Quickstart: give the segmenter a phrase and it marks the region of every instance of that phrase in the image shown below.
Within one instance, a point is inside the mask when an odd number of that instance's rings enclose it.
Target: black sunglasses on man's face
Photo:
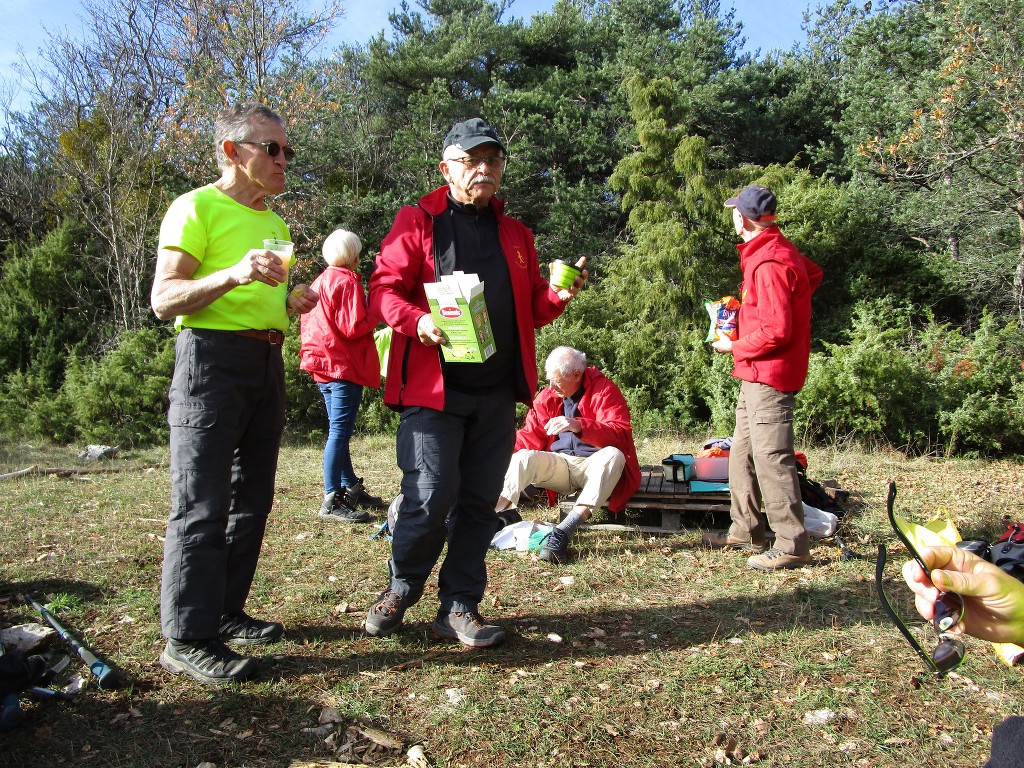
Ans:
[[[233,143],[258,146],[262,146],[270,157],[277,157],[279,153],[283,152],[286,161],[291,162],[295,156],[295,150],[290,146],[282,146],[275,141],[262,142],[246,140],[238,140]]]
[[[932,621],[933,627],[940,640],[931,655],[927,654],[892,607],[883,590],[882,581],[886,559],[886,546],[879,543],[875,574],[876,590],[884,610],[910,644],[936,675],[942,675],[957,668],[965,656],[965,647],[961,640],[948,632],[963,619],[965,608],[962,596],[953,592],[941,592],[935,604],[935,615]],[[896,494],[896,484],[890,481],[888,492],[887,510],[890,523],[897,536],[929,579],[930,570],[910,540],[899,526],[894,516],[894,502]]]

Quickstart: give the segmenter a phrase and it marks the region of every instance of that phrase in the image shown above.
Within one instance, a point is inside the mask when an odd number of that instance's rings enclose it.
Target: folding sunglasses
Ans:
[[[957,668],[963,660],[965,653],[965,646],[958,638],[948,632],[963,619],[965,608],[962,596],[953,592],[940,592],[935,604],[935,615],[932,621],[933,628],[940,639],[932,653],[928,655],[892,607],[883,590],[882,582],[886,560],[886,546],[879,543],[875,574],[876,588],[882,607],[901,633],[934,673],[939,677]],[[894,503],[896,495],[896,485],[891,481],[888,488],[887,509],[890,524],[900,540],[929,579],[931,572],[911,541],[897,523],[894,513]]]

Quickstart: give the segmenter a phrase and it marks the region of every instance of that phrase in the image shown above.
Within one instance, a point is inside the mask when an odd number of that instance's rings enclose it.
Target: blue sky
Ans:
[[[18,90],[17,77],[11,66],[19,60],[19,48],[32,57],[47,41],[45,30],[66,30],[73,36],[83,12],[80,0],[0,0],[0,15],[4,20],[4,32],[0,37],[0,99],[6,90]],[[818,3],[808,0],[721,0],[722,9],[735,8],[737,19],[743,22],[748,51],[786,49],[805,39],[801,27],[803,12],[810,6],[817,7]],[[345,42],[364,42],[388,27],[387,14],[401,4],[397,1],[354,0],[348,3],[346,18],[339,23],[330,40],[330,44],[335,45]],[[555,0],[515,0],[509,15],[527,20],[535,13],[548,10]],[[23,96],[16,98],[15,105],[24,104]],[[308,7],[313,7],[315,0],[310,0]],[[412,0],[409,6],[418,7]]]

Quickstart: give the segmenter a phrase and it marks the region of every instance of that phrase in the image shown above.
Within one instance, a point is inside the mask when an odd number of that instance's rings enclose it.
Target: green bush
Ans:
[[[926,366],[941,397],[938,418],[940,433],[947,454],[977,456],[1019,453],[1024,449],[1024,373],[1021,369],[1024,351],[1018,324],[1012,321],[1001,327],[990,314],[985,313],[973,335],[969,339],[959,331],[937,326],[930,328],[925,336]]]
[[[868,445],[880,442],[904,449],[925,452],[933,449],[938,437],[937,403],[934,382],[920,362],[913,343],[914,333],[909,320],[911,310],[888,300],[859,304],[855,311],[849,345],[825,344],[827,354],[812,354],[806,383],[797,400],[797,431],[804,439],[811,442],[853,439]]]
[[[827,354],[813,354],[807,382],[798,399],[798,428],[809,442],[855,440],[868,445],[881,442],[916,453],[980,456],[1020,452],[1024,447],[1024,346],[1015,321],[1001,326],[986,313],[972,336],[931,321],[918,329],[912,320],[914,308],[898,306],[890,300],[857,305],[849,345],[826,345]]]
[[[63,392],[50,386],[46,372],[40,369],[30,369],[23,371],[15,371],[7,375],[0,384],[0,428],[5,436],[13,438],[36,439],[40,438],[59,443],[70,443],[77,437],[71,405]]]
[[[174,360],[174,333],[168,328],[149,328],[121,333],[114,347],[99,358],[72,357],[68,364],[65,379],[60,394],[70,406],[69,420],[73,421],[77,435],[85,441],[136,447],[164,442],[169,438],[166,420],[167,400]]]

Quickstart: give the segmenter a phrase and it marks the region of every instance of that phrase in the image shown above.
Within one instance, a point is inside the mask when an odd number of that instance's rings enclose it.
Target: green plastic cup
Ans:
[[[576,279],[581,273],[580,269],[562,260],[556,260],[552,263],[551,270],[551,285],[559,289],[570,289],[573,285]]]

